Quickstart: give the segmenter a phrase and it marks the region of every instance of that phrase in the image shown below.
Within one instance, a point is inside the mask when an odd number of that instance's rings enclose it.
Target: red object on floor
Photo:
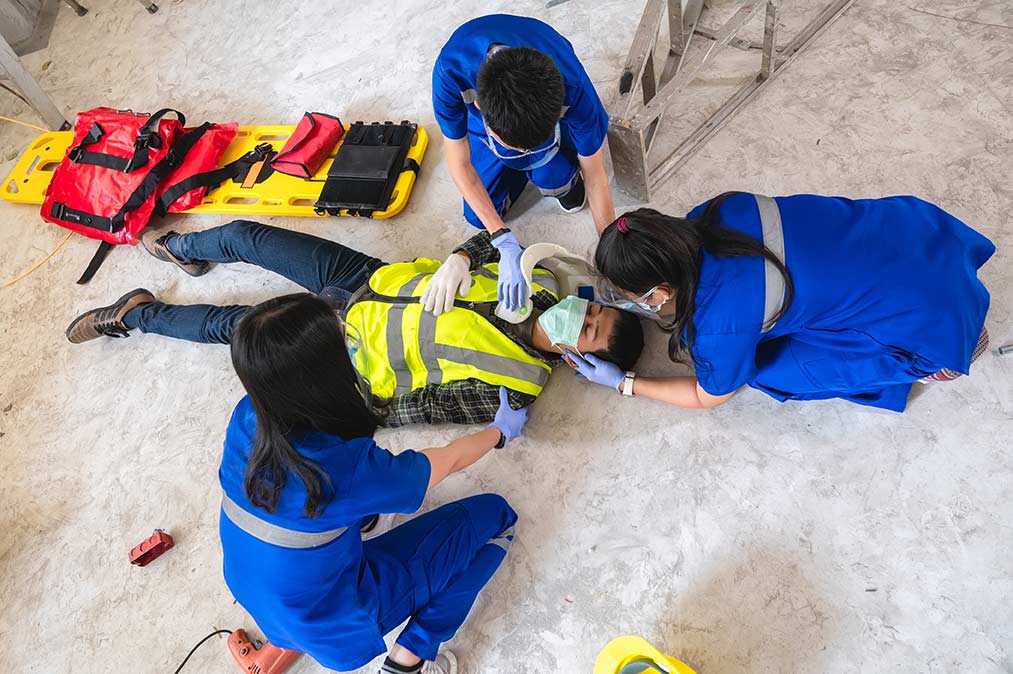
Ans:
[[[130,563],[139,566],[145,566],[160,556],[174,545],[172,537],[167,533],[160,529],[156,529],[152,536],[130,550],[129,555]]]
[[[287,670],[301,657],[302,653],[295,651],[278,648],[266,642],[259,650],[254,646],[243,629],[237,629],[229,636],[228,645],[230,652],[243,671],[249,674],[281,674]]]

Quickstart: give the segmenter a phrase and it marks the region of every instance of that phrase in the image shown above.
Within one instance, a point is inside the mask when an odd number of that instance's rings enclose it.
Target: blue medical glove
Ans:
[[[527,286],[520,268],[520,258],[523,250],[512,231],[493,239],[492,243],[500,252],[498,291],[498,300],[506,305],[508,310],[515,311],[526,304],[528,297]]]
[[[587,354],[582,357],[572,351],[567,351],[564,356],[567,360],[576,370],[579,375],[594,383],[607,386],[617,390],[619,385],[625,377],[625,372],[615,364],[591,354]]]
[[[527,420],[528,412],[526,408],[515,410],[510,406],[507,388],[500,386],[499,395],[500,404],[493,422],[487,427],[497,429],[502,433],[507,443],[519,436]]]

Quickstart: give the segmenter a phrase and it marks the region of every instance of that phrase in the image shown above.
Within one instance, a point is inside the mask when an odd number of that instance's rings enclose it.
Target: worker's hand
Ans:
[[[520,258],[523,251],[513,232],[509,232],[492,240],[493,245],[499,250],[500,254],[498,277],[498,300],[504,304],[509,311],[516,311],[525,305],[529,296],[526,283],[520,268]]]
[[[423,292],[420,301],[424,306],[424,310],[432,313],[437,316],[452,309],[457,295],[466,296],[470,290],[472,279],[469,268],[468,258],[458,253],[452,253],[433,275]]]
[[[582,357],[573,351],[566,351],[563,356],[567,363],[576,370],[578,375],[594,383],[607,386],[617,390],[619,385],[625,377],[625,373],[615,364],[589,353]]]
[[[500,404],[493,422],[488,426],[498,430],[502,433],[507,443],[519,436],[527,420],[528,412],[526,407],[515,410],[510,406],[507,389],[501,386],[499,390]]]

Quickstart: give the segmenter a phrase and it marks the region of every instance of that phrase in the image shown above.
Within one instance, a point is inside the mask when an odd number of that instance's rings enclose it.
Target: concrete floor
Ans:
[[[751,390],[714,412],[681,411],[643,400],[625,400],[559,372],[533,410],[526,437],[437,489],[427,507],[487,489],[507,495],[523,519],[518,543],[454,643],[466,673],[590,672],[596,653],[614,635],[637,633],[704,673],[769,672],[1013,672],[1013,450],[1013,360],[987,355],[968,379],[924,389],[903,416],[832,402],[781,405]],[[73,316],[141,284],[172,301],[256,302],[292,289],[283,280],[237,265],[193,280],[133,249],[117,249],[90,286],[74,286],[95,245],[77,236],[50,263],[14,288],[0,291],[0,475],[0,672],[170,672],[199,637],[216,627],[254,626],[221,581],[216,472],[225,423],[242,391],[224,350],[143,335],[71,347],[62,332]],[[652,205],[677,214],[719,191],[812,192],[864,197],[910,192],[934,201],[994,239],[1000,250],[981,274],[994,296],[988,324],[995,344],[1013,341],[1010,214],[1013,210],[1013,6],[1007,0],[862,0],[682,170]],[[350,120],[413,119],[436,133],[429,101],[430,67],[439,47],[457,24],[480,13],[506,9],[547,19],[570,38],[604,97],[621,67],[643,3],[576,0],[547,11],[541,1],[260,2],[165,0],[151,17],[133,0],[94,0],[85,19],[63,9],[49,48],[25,60],[67,112],[103,105],[149,110],[172,104],[196,121],[293,122],[304,109],[326,110]],[[394,221],[278,219],[275,224],[328,236],[385,258],[440,257],[469,233],[437,142],[432,144],[408,209]],[[33,208],[0,202],[0,280],[9,278],[51,250],[64,232],[41,222]],[[514,222],[524,241],[554,240],[586,252],[594,244],[590,217],[560,215],[550,203],[536,203]],[[126,552],[157,526],[170,530],[178,546],[147,569],[127,565]],[[378,441],[395,450],[447,442],[460,430],[442,427],[380,432]],[[234,672],[223,639],[201,648],[184,672]],[[6,172],[35,132],[0,124],[0,172]],[[662,335],[652,331],[642,372],[673,371],[661,354]],[[170,223],[187,231],[219,224],[222,218],[185,215]],[[16,100],[0,91],[0,114],[36,121]],[[716,91],[731,81],[722,74],[693,87],[693,96]],[[955,21],[913,11],[909,5],[968,21]],[[321,671],[306,658],[295,672]]]

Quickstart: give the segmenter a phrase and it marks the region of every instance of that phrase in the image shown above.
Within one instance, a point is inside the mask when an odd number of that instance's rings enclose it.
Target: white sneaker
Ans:
[[[369,531],[361,532],[361,540],[367,541],[380,536],[388,532],[393,528],[396,514],[380,514],[376,523]]]
[[[425,661],[421,670],[420,674],[458,674],[458,665],[456,657],[450,650],[441,650],[434,661]]]

